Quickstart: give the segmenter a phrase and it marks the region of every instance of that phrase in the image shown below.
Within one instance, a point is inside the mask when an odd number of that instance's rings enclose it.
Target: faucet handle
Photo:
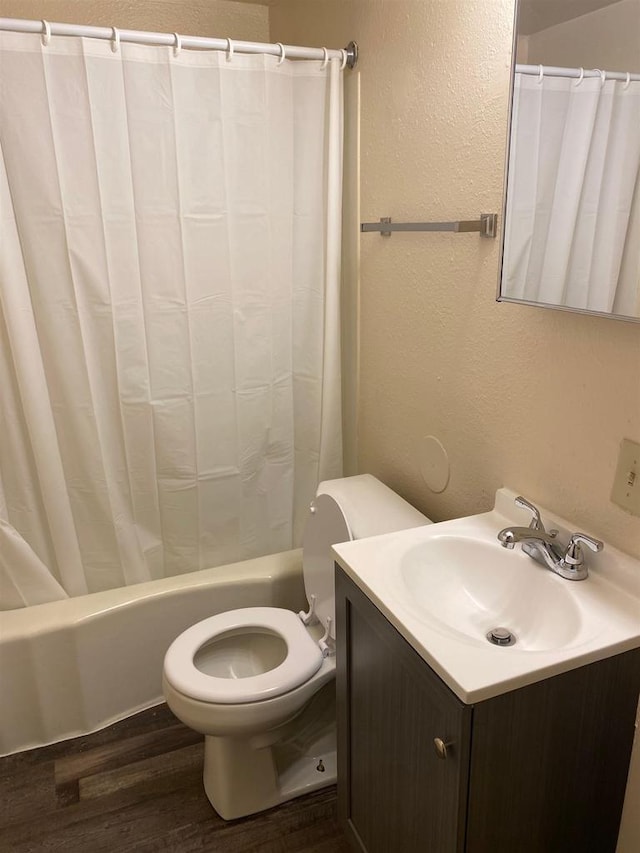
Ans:
[[[533,530],[545,532],[545,529],[541,519],[540,512],[537,507],[522,496],[517,496],[514,502],[516,506],[527,510],[532,514],[532,518],[529,527]]]
[[[585,545],[595,552],[603,551],[604,543],[585,534],[581,533],[574,533],[570,538],[564,558],[565,563],[572,566],[579,566],[583,564],[584,560],[581,546]]]

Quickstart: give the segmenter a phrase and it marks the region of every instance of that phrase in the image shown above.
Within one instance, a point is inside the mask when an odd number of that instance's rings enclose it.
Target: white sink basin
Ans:
[[[496,536],[503,527],[528,525],[529,517],[514,505],[515,493],[500,489],[492,512],[334,546],[337,562],[463,702],[472,703],[612,655],[640,646],[640,562],[606,544],[603,552],[586,556],[590,576],[575,582],[560,577],[525,554],[519,544],[512,550],[503,549]],[[542,509],[545,526],[559,528],[558,542],[566,542],[580,528]],[[488,631],[504,627],[516,637],[513,645],[496,645],[487,639]]]
[[[500,647],[503,654],[512,650],[533,651],[563,648],[584,638],[585,627],[578,604],[568,587],[574,583],[558,577],[519,551],[506,551],[499,543],[451,535],[437,535],[424,542],[409,546],[389,575],[390,593],[420,617],[428,618],[441,630],[459,635],[465,641],[488,644],[487,633],[496,627],[507,628],[516,637],[514,646]]]

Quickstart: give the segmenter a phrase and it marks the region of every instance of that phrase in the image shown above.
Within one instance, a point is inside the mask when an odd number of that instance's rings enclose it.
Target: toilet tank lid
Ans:
[[[430,520],[379,480],[370,474],[363,474],[345,478],[323,481],[318,486],[317,495],[326,494],[333,498],[340,507],[348,525],[351,539],[358,539],[397,531],[403,529],[430,524]]]

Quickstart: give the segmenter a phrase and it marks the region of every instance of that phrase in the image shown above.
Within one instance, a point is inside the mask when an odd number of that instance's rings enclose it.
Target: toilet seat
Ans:
[[[306,681],[319,670],[323,659],[322,653],[296,614],[286,609],[271,607],[253,607],[228,611],[208,618],[192,626],[176,638],[167,651],[164,668],[165,676],[175,689],[191,698],[211,703],[236,704],[261,701],[287,693]],[[263,627],[283,639],[287,648],[287,654],[283,662],[269,671],[245,678],[221,677],[207,675],[195,666],[194,659],[199,649],[229,631]]]

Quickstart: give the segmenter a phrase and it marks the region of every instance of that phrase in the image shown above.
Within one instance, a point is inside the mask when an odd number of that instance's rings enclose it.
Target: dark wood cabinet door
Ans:
[[[471,708],[464,706],[426,665],[403,638],[345,575],[338,569],[336,595],[338,639],[338,665],[339,806],[342,823],[355,844],[370,853],[415,853],[456,853],[463,850],[468,771]],[[439,758],[434,745],[435,737],[449,744],[446,759]]]
[[[634,731],[634,723],[640,683],[640,650],[634,650],[568,672],[477,704],[474,711],[469,803],[467,829],[467,853],[610,853],[615,852]]]

